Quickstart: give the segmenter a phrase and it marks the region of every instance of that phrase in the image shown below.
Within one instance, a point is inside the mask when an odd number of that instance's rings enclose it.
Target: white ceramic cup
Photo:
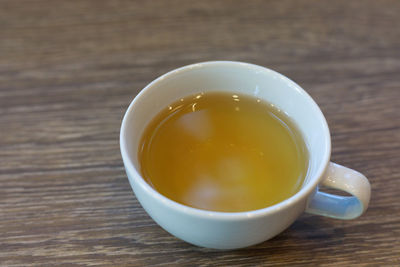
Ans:
[[[123,119],[120,134],[120,148],[127,175],[136,197],[147,212],[162,228],[179,238],[198,246],[221,249],[234,249],[253,245],[270,239],[291,225],[304,211],[315,214],[341,219],[352,219],[361,215],[367,208],[370,197],[370,185],[367,179],[358,172],[330,162],[331,147],[330,134],[327,123],[320,109],[310,96],[298,85],[281,74],[263,67],[247,63],[224,61],[216,61],[195,64],[176,69],[156,79],[143,89],[130,104]],[[180,98],[202,92],[217,91],[244,94],[268,101],[282,110],[295,122],[302,133],[309,151],[309,162],[310,166],[302,189],[291,197],[275,205],[258,210],[243,212],[217,212],[198,209],[180,204],[160,194],[143,179],[139,171],[138,148],[143,132],[148,123],[163,109]],[[347,197],[323,193],[318,190],[318,184],[345,191],[352,195]]]

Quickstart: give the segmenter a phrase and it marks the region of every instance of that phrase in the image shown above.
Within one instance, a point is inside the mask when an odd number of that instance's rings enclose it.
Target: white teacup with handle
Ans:
[[[370,184],[364,175],[352,169],[330,162],[331,148],[330,134],[327,123],[319,107],[301,87],[281,74],[266,68],[248,63],[225,61],[215,61],[195,64],[176,69],[154,80],[139,93],[129,106],[123,119],[120,134],[120,148],[128,179],[137,198],[145,210],[162,228],[179,238],[193,244],[204,247],[222,249],[233,249],[245,247],[265,241],[280,233],[289,226],[304,212],[340,219],[355,219],[367,209],[370,197]],[[244,212],[220,212],[198,209],[183,205],[168,198],[159,193],[142,178],[140,171],[138,153],[140,141],[144,130],[150,121],[164,108],[178,99],[201,92],[215,91],[216,90],[247,95],[270,102],[287,114],[297,125],[303,136],[309,152],[309,169],[302,187],[296,194],[277,204],[262,209]],[[350,193],[352,196],[342,196],[330,194],[319,191],[318,184]]]

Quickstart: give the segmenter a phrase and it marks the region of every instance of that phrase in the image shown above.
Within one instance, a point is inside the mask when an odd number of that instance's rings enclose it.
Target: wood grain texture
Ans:
[[[0,8],[0,266],[45,266],[64,265],[87,266],[263,266],[273,265],[342,266],[400,266],[400,260],[400,46],[400,1],[371,1],[251,1],[145,1],[87,0],[81,1],[1,0]],[[120,155],[118,139],[120,123],[125,110],[135,95],[148,83],[162,73],[190,63],[220,59],[247,61],[269,67],[290,77],[306,89],[321,107],[330,125],[333,146],[332,160],[363,172],[372,183],[372,199],[367,213],[355,221],[342,221],[304,214],[287,230],[270,241],[246,249],[231,251],[218,251],[194,247],[171,236],[155,224],[144,211],[134,196],[125,175]]]

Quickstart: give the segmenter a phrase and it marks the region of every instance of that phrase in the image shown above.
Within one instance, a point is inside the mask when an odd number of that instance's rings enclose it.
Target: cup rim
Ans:
[[[285,76],[269,68],[254,64],[237,61],[207,61],[188,65],[170,71],[156,78],[142,89],[131,102],[123,117],[120,130],[120,149],[124,165],[127,173],[130,173],[137,183],[141,187],[154,198],[175,210],[179,210],[191,215],[196,216],[220,219],[220,220],[229,219],[243,219],[263,216],[277,212],[290,206],[311,194],[322,178],[330,162],[331,146],[331,141],[329,128],[325,117],[317,104],[306,91],[293,81]],[[195,68],[202,68],[214,65],[234,65],[272,73],[289,83],[304,97],[308,99],[314,106],[315,111],[321,116],[323,125],[325,142],[325,152],[320,164],[317,169],[315,174],[311,180],[300,189],[297,193],[286,199],[276,204],[261,209],[237,212],[225,212],[200,209],[184,205],[166,197],[160,193],[147,183],[139,172],[134,166],[127,151],[127,147],[125,139],[125,135],[128,122],[128,117],[139,98],[146,93],[148,89],[164,79],[182,72],[190,71]]]

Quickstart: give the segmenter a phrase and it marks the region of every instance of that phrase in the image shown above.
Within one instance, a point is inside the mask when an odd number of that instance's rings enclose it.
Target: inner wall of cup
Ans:
[[[183,97],[201,92],[218,91],[226,91],[248,95],[265,100],[275,105],[293,119],[302,133],[310,153],[309,162],[309,169],[305,180],[305,184],[315,177],[316,172],[322,163],[324,157],[329,151],[329,132],[325,126],[325,120],[316,104],[294,83],[280,74],[258,66],[238,63],[215,63],[213,64],[201,64],[181,69],[160,78],[148,86],[135,100],[126,118],[127,122],[125,136],[129,156],[136,169],[140,174],[140,167],[137,154],[140,140],[144,130],[150,120],[165,107]]]

